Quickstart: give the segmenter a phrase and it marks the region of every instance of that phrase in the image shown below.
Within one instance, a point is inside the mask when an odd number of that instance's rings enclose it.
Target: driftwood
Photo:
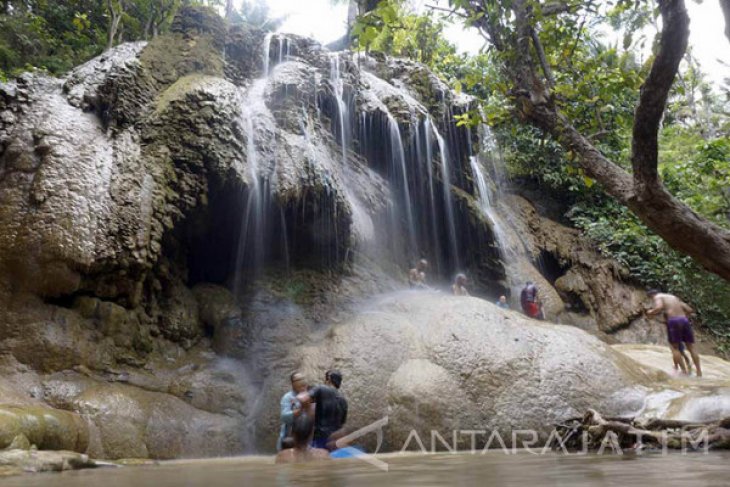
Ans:
[[[698,450],[721,449],[730,449],[730,417],[717,421],[701,422],[655,419],[640,421],[633,418],[605,418],[595,410],[590,409],[580,418],[571,418],[556,426],[557,435],[549,446],[557,449],[602,450],[607,447],[613,450],[662,449]]]

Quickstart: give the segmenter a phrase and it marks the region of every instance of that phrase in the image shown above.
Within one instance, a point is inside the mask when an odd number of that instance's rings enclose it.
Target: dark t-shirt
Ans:
[[[521,296],[521,303],[524,307],[525,303],[532,302],[537,302],[537,289],[533,284],[522,289]]]
[[[316,404],[315,413],[315,424],[314,439],[327,438],[333,433],[341,428],[346,422],[348,406],[347,401],[337,389],[323,385],[318,385],[310,391],[310,395]]]

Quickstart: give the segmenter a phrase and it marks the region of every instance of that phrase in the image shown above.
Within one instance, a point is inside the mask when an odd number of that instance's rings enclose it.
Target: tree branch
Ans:
[[[634,118],[631,160],[637,189],[641,192],[644,187],[659,184],[657,165],[658,161],[658,133],[660,124],[666,105],[667,97],[687,47],[689,31],[689,19],[683,0],[660,0],[659,5],[663,21],[663,27],[660,37],[660,46],[651,68],[650,72],[642,87]]]
[[[547,87],[551,90],[555,85],[554,78],[551,69],[549,65],[542,45],[536,30],[534,27],[531,27],[530,31],[533,44],[547,82]]]

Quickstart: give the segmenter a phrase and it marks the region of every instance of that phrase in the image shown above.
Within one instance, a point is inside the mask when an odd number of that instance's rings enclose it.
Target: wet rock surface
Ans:
[[[546,408],[556,416],[604,403],[610,411],[635,406],[639,392],[622,399],[613,394],[642,385],[647,378],[624,368],[621,357],[575,328],[543,326],[476,300],[417,295],[382,300],[374,312],[367,298],[402,288],[416,249],[432,258],[434,279],[451,279],[454,270],[467,269],[479,294],[494,294],[510,288],[495,237],[494,224],[475,209],[474,182],[468,171],[473,134],[454,125],[452,116],[468,109],[472,101],[451,91],[422,65],[407,61],[329,52],[314,41],[296,36],[268,36],[247,26],[227,30],[220,19],[204,9],[184,8],[170,33],[146,43],[120,45],[58,79],[30,73],[0,86],[0,416],[0,448],[12,448],[20,469],[60,469],[86,464],[85,457],[63,453],[43,459],[33,448],[71,450],[97,458],[167,458],[226,455],[273,449],[278,402],[292,370],[302,367],[316,380],[331,365],[344,369],[355,425],[391,413],[395,423],[387,442],[392,449],[403,439],[405,423],[445,429],[481,423],[494,428],[544,426]],[[640,311],[643,295],[624,281],[620,268],[586,250],[575,232],[545,220],[524,199],[511,202],[520,215],[513,231],[526,236],[526,256],[520,269],[540,282],[549,314],[591,330],[620,337]],[[534,264],[545,253],[553,256],[560,275],[538,271]],[[419,203],[405,212],[403,199],[410,189]],[[605,377],[601,389],[589,382],[592,375]],[[459,229],[450,242],[449,217]],[[430,388],[441,390],[442,397],[428,398]],[[621,300],[631,304],[623,309],[608,304]],[[656,327],[641,338],[659,337]]]

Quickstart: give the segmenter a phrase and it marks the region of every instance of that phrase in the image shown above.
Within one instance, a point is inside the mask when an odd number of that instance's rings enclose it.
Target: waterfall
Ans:
[[[347,167],[347,152],[349,145],[349,115],[348,106],[344,98],[344,82],[342,78],[340,66],[340,58],[337,52],[330,56],[330,78],[338,110],[339,134],[340,142],[342,149],[342,157],[343,167]]]
[[[271,33],[267,33],[264,39],[263,48],[263,77],[265,78],[269,76],[271,70],[275,66],[285,61],[290,54],[290,46],[289,39],[284,36]],[[274,65],[271,64],[271,44],[275,36],[278,43],[278,54]]]
[[[399,125],[391,113],[387,110],[386,115],[389,134],[391,155],[391,166],[394,171],[394,176],[391,180],[402,193],[403,205],[407,227],[407,242],[411,253],[418,251],[417,239],[413,208],[409,186],[409,180],[404,147]]]
[[[288,267],[289,260],[285,217],[281,208],[278,215],[275,214],[272,198],[272,185],[275,185],[275,174],[269,164],[262,164],[260,157],[264,137],[259,137],[258,125],[274,125],[273,117],[265,102],[265,92],[272,66],[270,62],[272,40],[276,39],[279,44],[279,54],[277,61],[282,62],[288,50],[288,43],[285,38],[268,33],[263,42],[263,76],[253,81],[248,89],[240,107],[239,122],[245,138],[246,156],[246,176],[247,184],[236,259],[234,278],[234,293],[238,294],[246,284],[259,277],[266,259],[277,249],[274,240],[274,227],[280,227],[283,241],[281,245],[285,263]]]
[[[451,180],[450,175],[451,171],[450,162],[449,149],[447,143],[444,138],[440,133],[435,123],[429,117],[429,123],[437,139],[440,155],[440,165],[444,199],[446,208],[446,215],[449,237],[449,245],[451,261],[455,269],[459,269],[460,265],[460,260],[458,250],[457,236],[452,196],[451,191]]]
[[[506,234],[505,236],[503,225],[492,204],[489,187],[478,157],[473,154],[470,158],[470,164],[474,179],[479,207],[484,216],[489,220],[503,261],[507,260],[507,254],[506,249],[508,248]]]

